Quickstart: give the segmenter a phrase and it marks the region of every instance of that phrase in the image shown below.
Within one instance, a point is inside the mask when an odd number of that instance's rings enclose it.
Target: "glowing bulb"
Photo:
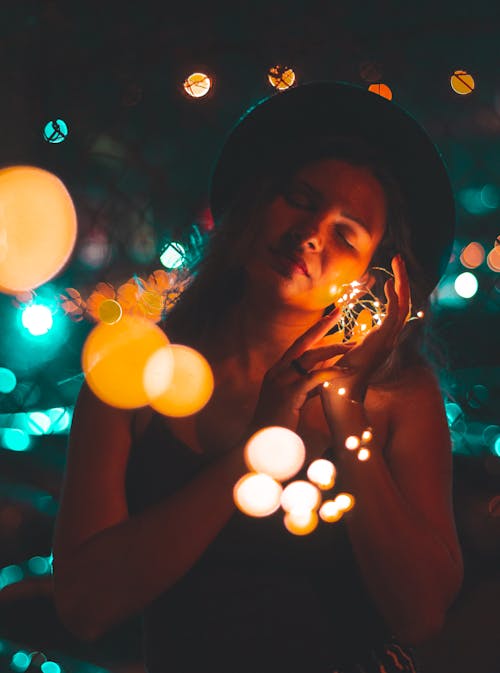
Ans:
[[[355,503],[355,499],[351,494],[347,493],[340,493],[335,497],[335,502],[338,508],[344,512],[350,511],[354,507]]]
[[[464,298],[469,298],[473,297],[476,293],[478,288],[478,282],[476,277],[470,272],[465,272],[458,275],[455,280],[454,285],[455,290],[458,295]]]
[[[367,429],[366,429],[362,432],[361,439],[364,441],[362,442],[367,442],[371,441],[372,437],[373,437],[372,432],[368,427]]]
[[[337,395],[344,396],[346,393],[346,388],[342,387],[340,387],[337,392],[339,394]]]
[[[278,480],[282,481],[292,478],[300,469],[305,461],[306,452],[303,440],[294,432],[284,427],[272,426],[260,430],[251,437],[246,445],[244,454],[246,463],[250,470],[267,474]]]
[[[358,453],[357,456],[358,460],[359,460],[363,462],[369,459],[371,454],[370,455],[370,451],[366,448],[361,448]]]
[[[53,174],[39,168],[28,166],[14,166],[0,169],[0,291],[14,294],[34,288],[46,282],[58,273],[68,260],[75,244],[77,229],[77,221],[75,209],[70,196],[63,183]]]
[[[328,382],[324,382],[323,385],[324,388],[328,388],[330,385],[331,384],[327,381]]]
[[[310,481],[321,489],[323,490],[327,490],[333,487],[335,482],[336,472],[335,466],[331,461],[324,459],[317,459],[310,464],[307,471],[307,476]]]
[[[353,450],[357,449],[360,445],[360,438],[357,436],[353,435],[346,437],[345,443],[345,447],[349,450]]]
[[[183,246],[179,243],[175,242],[167,245],[160,258],[160,262],[168,269],[174,269],[180,267],[184,263],[185,255],[185,250]]]
[[[333,500],[326,500],[322,505],[319,510],[319,514],[320,518],[326,522],[335,522],[341,519],[343,515],[343,510],[339,508],[338,504]]]
[[[53,322],[52,312],[48,307],[40,304],[31,304],[23,309],[21,320],[23,326],[34,336],[40,336],[47,333],[52,328]]]
[[[281,505],[284,510],[296,514],[304,514],[309,512],[318,507],[320,500],[320,493],[316,486],[307,481],[299,480],[290,483],[285,488],[281,496]]]
[[[318,526],[318,516],[315,511],[310,511],[302,513],[287,512],[284,516],[284,525],[290,533],[297,535],[306,535],[312,532]]]
[[[424,311],[420,310],[416,314],[418,318],[423,318],[424,316]]]
[[[278,509],[280,505],[280,498],[283,490],[281,485],[268,475],[260,473],[248,473],[239,480],[234,487],[233,492],[233,499],[238,508],[244,513],[250,516],[257,517],[262,517],[270,515]]]
[[[161,355],[157,355],[158,361],[150,364],[145,371],[145,386],[149,396],[149,402],[152,407],[166,416],[179,417],[189,416],[201,410],[208,402],[212,394],[214,386],[214,377],[210,366],[206,359],[194,349],[180,344],[172,344],[163,351]],[[171,374],[161,392],[161,377],[155,372],[159,361],[162,365],[163,371],[167,371],[171,365]],[[152,376],[154,384],[149,383]]]
[[[188,76],[184,82],[184,89],[188,95],[195,98],[199,98],[205,96],[211,88],[212,82],[209,76],[203,73],[195,72]]]

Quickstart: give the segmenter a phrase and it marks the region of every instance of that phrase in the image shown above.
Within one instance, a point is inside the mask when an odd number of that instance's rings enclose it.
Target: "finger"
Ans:
[[[315,370],[309,373],[308,375],[301,378],[295,383],[296,390],[305,395],[309,393],[317,387],[325,383],[337,382],[342,379],[344,379],[353,371],[349,368],[341,367],[333,367]]]
[[[287,367],[292,360],[297,358],[327,333],[340,318],[341,314],[341,310],[337,307],[329,314],[323,317],[296,340],[284,354],[279,362]]]
[[[336,344],[312,349],[307,351],[300,356],[300,363],[305,369],[310,370],[318,363],[329,359],[335,356],[344,354],[350,351],[353,347],[353,343],[346,343],[344,344]]]
[[[409,316],[411,303],[410,296],[410,290],[406,266],[404,260],[400,254],[397,254],[392,260],[391,265],[394,273],[395,283],[395,291],[398,296],[399,310],[399,319],[402,325],[405,323]]]

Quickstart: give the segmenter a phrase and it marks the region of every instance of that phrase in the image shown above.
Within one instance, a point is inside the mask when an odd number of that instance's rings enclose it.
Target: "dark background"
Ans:
[[[493,498],[500,492],[500,472],[493,442],[500,430],[500,279],[485,263],[476,269],[479,291],[470,300],[458,300],[448,288],[461,271],[460,252],[470,241],[479,241],[488,253],[500,232],[500,10],[497,2],[442,3],[295,1],[238,3],[163,2],[3,1],[0,6],[0,165],[33,164],[54,172],[67,186],[77,209],[79,230],[76,248],[65,270],[35,294],[54,306],[54,328],[45,338],[28,338],[19,323],[20,306],[10,296],[0,295],[0,366],[14,370],[19,384],[10,394],[0,394],[0,425],[8,429],[15,414],[60,407],[71,410],[82,381],[79,352],[92,322],[70,320],[60,307],[60,294],[73,287],[86,299],[100,281],[120,285],[134,274],[144,277],[160,267],[159,254],[170,240],[190,244],[211,226],[206,204],[210,170],[225,134],[247,107],[273,92],[266,77],[270,67],[279,64],[292,66],[299,82],[334,78],[364,85],[381,81],[392,87],[393,100],[410,111],[429,131],[447,162],[457,204],[457,229],[452,261],[433,301],[432,328],[445,353],[445,363],[439,373],[454,441],[457,521],[467,563],[466,583],[441,637],[421,650],[423,673],[499,673],[500,509]],[[89,661],[110,671],[140,671],[138,620],[132,620],[92,646],[80,643],[60,625],[52,606],[50,572],[34,573],[27,562],[37,555],[50,559],[52,531],[65,459],[67,433],[32,434],[30,450],[18,453],[0,447],[0,569],[0,635],[0,671],[23,670],[22,657],[11,663],[15,652],[44,652],[33,660],[29,670],[39,670],[45,656],[69,671],[97,671]],[[211,92],[202,100],[186,96],[181,84],[191,72],[202,70],[215,80]],[[450,88],[450,76],[456,69],[469,71],[477,85],[471,95],[459,96]],[[63,118],[70,130],[65,141],[54,145],[43,139],[46,122]],[[101,263],[89,264],[88,250],[97,240],[107,247]]]

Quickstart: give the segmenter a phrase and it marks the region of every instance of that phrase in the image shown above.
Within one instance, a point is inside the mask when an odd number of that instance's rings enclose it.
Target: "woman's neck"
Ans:
[[[214,333],[209,334],[203,345],[207,356],[216,364],[230,363],[246,375],[248,380],[259,379],[281,357],[291,344],[321,317],[322,311],[307,311],[281,304],[271,305],[267,302],[254,300],[250,297],[246,297],[229,310],[226,318]]]

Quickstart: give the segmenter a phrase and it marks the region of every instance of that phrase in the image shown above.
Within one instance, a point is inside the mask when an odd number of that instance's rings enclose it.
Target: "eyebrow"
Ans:
[[[372,237],[372,232],[366,223],[360,218],[352,215],[344,211],[341,211],[340,215],[345,218],[350,220],[357,224],[367,232]],[[307,188],[317,197],[321,199],[323,198],[323,194],[307,182],[302,179],[298,181]]]

